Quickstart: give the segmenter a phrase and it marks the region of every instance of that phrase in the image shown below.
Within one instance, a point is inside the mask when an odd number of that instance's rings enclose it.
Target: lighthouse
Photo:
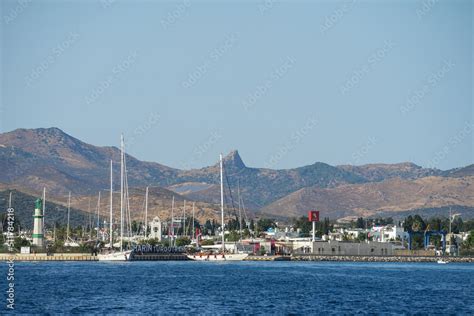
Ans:
[[[44,234],[43,229],[44,223],[43,204],[43,200],[39,197],[35,202],[35,209],[33,217],[34,221],[33,233],[32,237],[33,241],[33,245],[38,246],[36,247],[42,248],[44,245]]]

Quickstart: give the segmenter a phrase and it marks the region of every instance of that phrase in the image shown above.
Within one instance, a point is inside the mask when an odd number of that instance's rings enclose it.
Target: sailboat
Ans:
[[[70,238],[70,210],[71,196],[71,192],[69,192],[68,199],[68,203],[67,222],[67,230],[66,235],[67,233],[66,240],[64,243],[64,246],[67,247],[79,247],[80,245],[76,242]]]
[[[109,245],[111,250],[105,253],[98,254],[98,261],[128,261],[130,258],[131,250],[123,250],[123,243],[124,235],[123,237],[124,219],[124,175],[125,155],[124,142],[123,135],[121,135],[121,171],[120,210],[121,221],[120,234],[120,240],[119,242],[120,250],[113,250],[113,241],[112,224],[113,214],[112,216],[113,184],[112,161],[111,162],[110,179],[111,183],[110,192],[110,245]]]
[[[223,157],[220,153],[220,178],[221,200],[221,210],[222,244],[221,253],[211,254],[203,253],[187,255],[188,259],[198,261],[241,261],[249,255],[245,253],[226,253],[225,244],[225,233],[224,210],[224,194],[223,171]]]

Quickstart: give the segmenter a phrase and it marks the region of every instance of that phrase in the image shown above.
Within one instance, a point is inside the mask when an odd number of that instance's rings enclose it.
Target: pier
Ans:
[[[343,262],[436,262],[441,259],[446,260],[453,263],[474,263],[474,257],[456,257],[422,256],[348,256],[340,255],[342,256],[328,255],[300,254],[291,256],[291,261],[320,261]]]
[[[288,256],[249,256],[245,258],[244,261],[290,261],[292,257]]]
[[[304,261],[337,262],[436,262],[441,259],[454,263],[474,263],[474,257],[457,257],[421,256],[360,256],[328,255],[299,254],[291,256],[261,256],[251,255],[244,259],[244,261],[262,261],[266,262],[273,261]],[[45,253],[31,254],[12,254],[4,253],[0,255],[0,261],[7,261],[11,259],[15,261],[98,261],[98,257],[87,253],[59,253],[51,255],[46,255]],[[175,254],[151,254],[135,255],[130,261],[183,261],[188,260],[186,254],[177,253]]]
[[[180,253],[159,253],[157,254],[152,253],[148,254],[135,254],[131,257],[131,261],[182,261],[189,260],[186,254]]]
[[[6,261],[12,259],[15,261],[98,261],[97,257],[89,254],[83,253],[59,253],[51,255],[47,255],[46,253],[40,253],[36,254],[0,254],[0,261]]]

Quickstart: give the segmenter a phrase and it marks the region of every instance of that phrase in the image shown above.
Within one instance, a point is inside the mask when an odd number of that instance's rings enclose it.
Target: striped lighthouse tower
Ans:
[[[33,233],[32,237],[33,241],[33,245],[34,245],[41,248],[44,246],[44,237],[43,228],[44,222],[43,224],[44,219],[43,208],[43,200],[39,197],[35,202],[35,209],[33,217],[34,221]]]

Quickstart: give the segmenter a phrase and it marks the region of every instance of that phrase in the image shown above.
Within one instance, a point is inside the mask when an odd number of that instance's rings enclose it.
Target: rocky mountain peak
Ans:
[[[224,157],[224,162],[225,166],[227,169],[236,170],[242,169],[246,167],[239,154],[237,150],[232,150],[228,155]]]

